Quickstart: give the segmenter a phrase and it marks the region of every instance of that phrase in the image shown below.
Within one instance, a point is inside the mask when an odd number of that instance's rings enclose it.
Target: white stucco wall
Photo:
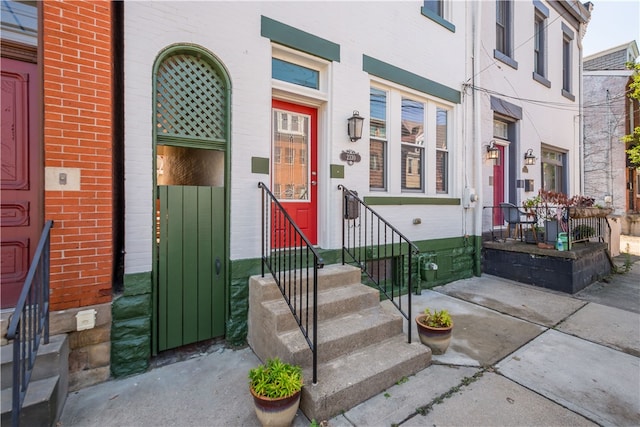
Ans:
[[[218,58],[228,71],[232,86],[231,124],[231,259],[254,258],[260,255],[260,190],[256,187],[259,181],[270,182],[267,175],[251,173],[251,157],[270,157],[271,63],[272,49],[270,40],[260,35],[262,15],[340,45],[340,62],[328,63],[329,83],[325,100],[319,102],[319,245],[324,248],[340,247],[341,232],[340,219],[341,202],[338,184],[343,184],[364,196],[368,195],[368,142],[365,138],[355,143],[349,142],[346,133],[346,120],[355,109],[368,119],[370,77],[362,68],[362,54],[367,55],[460,91],[465,75],[465,31],[466,9],[464,2],[453,2],[448,15],[457,28],[453,33],[421,15],[422,1],[361,3],[353,2],[125,2],[125,82],[126,268],[126,274],[151,270],[153,226],[152,113],[152,72],[155,59],[162,50],[174,44],[191,43],[207,49]],[[378,209],[415,240],[460,236],[464,229],[461,206],[404,206],[400,209],[385,207]],[[461,197],[462,183],[460,163],[463,142],[461,136],[461,107],[453,106],[452,118],[450,197]],[[339,159],[344,149],[352,149],[360,153],[362,161],[349,167]],[[329,179],[330,164],[345,164],[345,179]],[[385,195],[406,196],[397,189],[390,189]],[[411,219],[421,217],[422,225],[412,225]]]
[[[533,79],[534,61],[534,1],[513,1],[513,47],[512,58],[518,63],[515,68],[495,58],[494,53],[496,36],[495,21],[495,2],[481,2],[483,22],[479,56],[479,71],[476,75],[476,86],[481,88],[478,92],[482,107],[479,139],[476,143],[481,144],[485,153],[485,147],[493,138],[493,126],[494,112],[491,108],[490,97],[498,98],[522,109],[522,118],[516,122],[517,138],[509,142],[516,145],[516,155],[508,158],[507,162],[515,162],[515,175],[510,175],[505,181],[505,200],[509,201],[509,187],[514,188],[517,180],[534,179],[534,191],[525,192],[523,188],[517,188],[514,203],[519,204],[524,200],[535,195],[542,186],[541,171],[541,146],[547,146],[567,153],[567,187],[569,196],[580,192],[579,108],[580,102],[580,77],[579,72],[580,56],[579,31],[548,2],[542,2],[549,10],[546,32],[547,79],[550,83],[550,88]],[[572,30],[574,37],[572,44],[572,94],[576,97],[573,101],[562,95],[562,59],[563,37],[562,22]],[[493,161],[485,158],[482,162],[482,204],[490,207],[493,203],[493,188],[490,184],[490,177],[493,173]],[[530,147],[537,158],[536,164],[524,170],[524,154]],[[484,228],[490,228],[489,215],[485,215]]]

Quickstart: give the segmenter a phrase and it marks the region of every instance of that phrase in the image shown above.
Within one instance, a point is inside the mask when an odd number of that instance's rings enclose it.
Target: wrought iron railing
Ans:
[[[532,208],[520,206],[515,208],[522,213],[523,223],[509,225],[505,218],[504,211],[501,206],[483,206],[483,236],[485,240],[502,241],[512,238],[529,243],[546,242],[555,243],[561,233],[566,233],[566,240],[567,246],[563,249],[571,250],[575,243],[593,241],[610,242],[611,228],[606,218],[608,211],[588,208],[579,208],[551,205],[545,205],[544,207]],[[537,233],[533,233],[533,226]]]
[[[48,345],[49,339],[49,275],[50,253],[50,232],[54,221],[48,220],[44,227],[24,284],[15,309],[8,326],[7,339],[13,341],[12,416],[12,426],[19,426],[20,413],[28,387],[41,339]]]
[[[262,258],[262,276],[265,276],[265,267],[269,270],[298,324],[312,353],[313,384],[317,383],[317,317],[317,295],[318,269],[323,268],[324,262],[317,251],[264,183],[260,182],[257,186],[262,189],[262,240],[261,244]]]
[[[611,229],[610,225],[605,216],[573,216],[571,212],[569,214],[567,224],[568,248],[570,251],[575,243],[594,241],[605,242],[610,243]]]
[[[355,192],[339,184],[338,189],[342,190],[343,212],[342,252],[343,264],[357,265],[365,275],[367,280],[377,287],[382,293],[399,311],[408,320],[408,342],[411,343],[412,322],[411,315],[411,296],[414,284],[418,278],[417,264],[419,249],[404,235],[361,200]],[[406,308],[403,304],[402,294],[407,294]]]

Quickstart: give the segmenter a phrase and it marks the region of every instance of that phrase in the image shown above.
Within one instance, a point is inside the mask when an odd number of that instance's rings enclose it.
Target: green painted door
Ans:
[[[224,66],[209,52],[194,45],[184,46],[175,45],[168,48],[159,56],[154,68],[153,94],[155,184],[158,188],[155,199],[156,231],[153,251],[155,255],[154,276],[153,352],[161,351],[225,335],[228,312],[227,253],[229,245],[229,203],[230,179],[229,175],[230,119],[230,82]]]
[[[225,207],[224,187],[201,186],[159,185],[158,190],[158,299],[158,350],[161,351],[225,335],[224,289],[225,285]]]

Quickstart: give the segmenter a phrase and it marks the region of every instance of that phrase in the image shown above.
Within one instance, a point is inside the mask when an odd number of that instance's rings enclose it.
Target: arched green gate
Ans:
[[[154,137],[156,174],[155,227],[156,246],[154,252],[157,260],[154,273],[154,351],[161,351],[224,335],[226,314],[226,277],[228,229],[227,222],[227,202],[230,86],[226,71],[214,57],[200,48],[183,46],[169,48],[158,58],[154,72]]]

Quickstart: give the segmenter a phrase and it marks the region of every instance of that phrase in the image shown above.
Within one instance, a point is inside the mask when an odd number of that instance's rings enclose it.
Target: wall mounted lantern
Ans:
[[[487,147],[487,158],[493,160],[498,160],[499,158],[500,153],[499,149],[495,145],[494,140],[492,140]]]
[[[363,126],[364,118],[359,115],[359,112],[354,110],[352,116],[348,120],[348,135],[351,141],[354,142],[362,138],[362,130]]]
[[[535,165],[536,161],[536,158],[533,153],[532,149],[528,149],[525,153],[524,158],[525,165]]]

